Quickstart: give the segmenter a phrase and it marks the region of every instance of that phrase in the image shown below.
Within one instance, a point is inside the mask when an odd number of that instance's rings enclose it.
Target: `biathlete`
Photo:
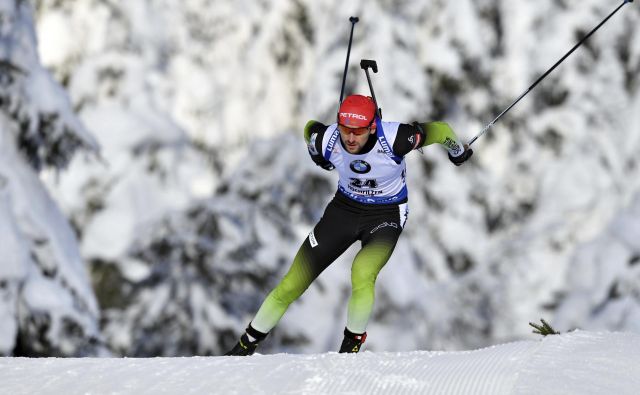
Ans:
[[[375,282],[380,271],[390,258],[408,217],[405,155],[414,150],[437,142],[447,148],[450,161],[458,166],[470,158],[473,151],[461,143],[449,125],[443,122],[433,122],[409,124],[382,121],[377,115],[375,102],[369,97],[360,95],[350,95],[340,104],[337,122],[328,126],[316,121],[309,121],[305,126],[304,135],[311,158],[319,166],[327,170],[337,169],[339,176],[338,190],[319,221],[300,247],[289,270],[279,284],[270,292],[237,344],[226,355],[252,355],[258,345],[277,324],[291,303],[300,297],[309,286],[320,274],[355,242],[360,239],[362,247],[353,261],[351,272],[352,291],[348,306],[347,321],[339,353],[357,353],[366,339],[366,328],[373,308]]]

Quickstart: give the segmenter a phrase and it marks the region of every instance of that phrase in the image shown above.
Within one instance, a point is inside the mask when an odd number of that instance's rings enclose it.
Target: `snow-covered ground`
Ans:
[[[296,355],[284,354],[235,357],[142,358],[128,359],[105,358],[54,359],[0,358],[0,393],[16,395],[25,394],[226,394],[400,394],[523,395],[528,394],[561,395],[635,395],[640,393],[640,334],[578,331],[534,341],[520,341],[473,351],[455,352],[434,352],[422,351],[395,353],[325,354]]]

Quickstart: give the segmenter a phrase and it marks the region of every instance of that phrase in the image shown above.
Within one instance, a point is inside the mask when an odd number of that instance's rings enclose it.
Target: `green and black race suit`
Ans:
[[[441,121],[422,124],[387,123],[377,120],[377,133],[371,136],[359,154],[349,154],[343,146],[335,124],[327,126],[311,120],[305,127],[305,137],[311,157],[316,164],[328,170],[337,169],[341,179],[335,196],[326,208],[322,217],[300,247],[289,270],[281,281],[269,294],[250,325],[259,332],[267,333],[278,323],[290,304],[298,298],[320,274],[355,242],[360,240],[362,247],[354,259],[351,274],[352,292],[348,306],[347,329],[354,333],[364,333],[373,308],[376,277],[389,259],[406,222],[408,214],[404,156],[413,150],[435,143],[443,144],[452,156],[459,156],[464,149],[449,126]]]

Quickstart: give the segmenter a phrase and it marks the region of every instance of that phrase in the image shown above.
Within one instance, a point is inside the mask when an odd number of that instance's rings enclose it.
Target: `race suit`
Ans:
[[[250,325],[259,332],[268,333],[279,321],[291,303],[297,299],[321,273],[354,243],[359,240],[362,246],[352,263],[351,276],[352,293],[349,299],[346,328],[353,333],[364,333],[373,308],[375,284],[378,275],[389,259],[408,218],[408,196],[406,182],[406,167],[404,156],[413,150],[435,143],[443,144],[453,157],[460,155],[464,150],[451,128],[444,122],[415,123],[411,125],[395,122],[384,122],[376,118],[376,133],[371,135],[359,154],[351,154],[343,146],[337,124],[325,125],[312,120],[307,123],[304,134],[312,160],[318,165],[328,170],[336,169],[339,174],[338,190],[319,221],[300,247],[289,270],[279,284],[270,292]]]

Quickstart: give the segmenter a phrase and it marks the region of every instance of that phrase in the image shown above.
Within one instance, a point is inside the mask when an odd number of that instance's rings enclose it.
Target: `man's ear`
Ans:
[[[376,132],[376,126],[377,128],[375,121],[370,127],[370,132],[368,133],[373,134]]]

